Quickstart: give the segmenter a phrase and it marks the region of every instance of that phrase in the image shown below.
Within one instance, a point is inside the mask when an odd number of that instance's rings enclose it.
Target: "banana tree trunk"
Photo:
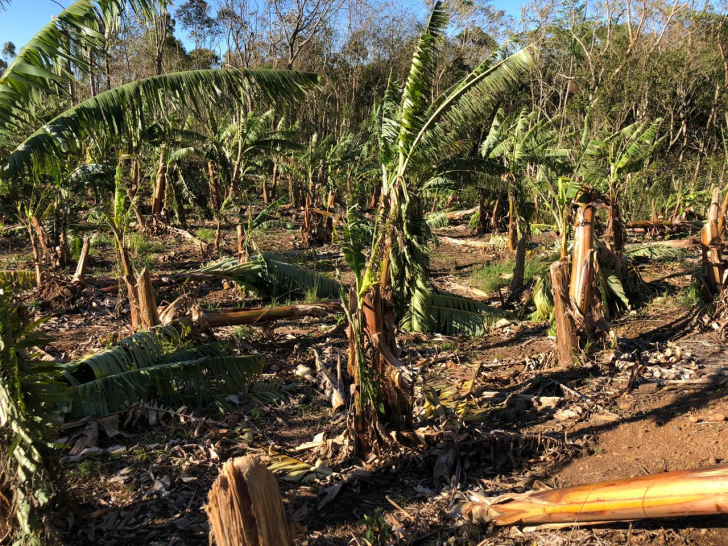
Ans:
[[[175,164],[174,171],[176,178],[176,182],[171,184],[175,202],[175,212],[180,225],[183,229],[187,227],[186,215],[183,196],[180,187],[180,182],[181,174],[178,167]],[[175,179],[173,175],[173,181]]]
[[[278,484],[275,477],[257,457],[250,455],[227,461],[208,494],[208,501],[205,509],[210,525],[210,542],[220,546],[290,546],[292,542]]]
[[[718,295],[722,292],[723,282],[725,267],[722,256],[722,240],[718,222],[719,210],[718,206],[719,196],[719,188],[715,187],[713,190],[711,203],[708,212],[708,220],[701,232],[702,266],[706,280],[711,299]]]
[[[149,273],[146,267],[144,267],[136,280],[136,293],[138,297],[139,319],[142,329],[148,329],[161,324],[155,300],[154,291]]]
[[[88,260],[90,248],[90,237],[86,236],[85,235],[82,248],[75,273],[73,277],[72,282],[76,283],[80,283],[84,281]]]
[[[349,350],[348,371],[354,379],[355,389],[354,450],[356,455],[364,457],[389,441],[385,429],[412,429],[412,406],[414,382],[409,372],[399,360],[394,328],[395,324],[394,304],[392,300],[391,289],[382,289],[380,284],[376,284],[366,292],[360,301],[353,289],[350,295],[350,312],[355,321],[348,326]],[[376,402],[380,403],[379,409]]]
[[[132,161],[131,186],[127,188],[127,195],[131,203],[137,222],[137,230],[144,232],[146,231],[146,222],[142,214],[140,209],[134,201],[134,199],[141,183],[141,168],[139,158],[135,155]]]
[[[381,188],[378,183],[375,187],[370,200],[368,209],[375,210],[377,207],[380,200],[381,194]]]
[[[728,512],[728,464],[691,470],[685,470],[543,491],[504,495],[482,502],[466,503],[461,511],[478,523],[500,526],[520,524],[526,525],[545,524],[596,524],[604,522],[639,520],[653,518],[669,518],[690,516],[723,515]]]
[[[244,243],[244,228],[239,222],[236,227],[237,243],[237,253],[238,263],[240,264],[248,262],[249,258],[246,246]]]
[[[68,209],[66,205],[67,197],[63,191],[56,194],[54,210],[54,217],[56,221],[56,230],[54,235],[55,253],[55,257],[56,265],[62,268],[67,266],[70,261],[70,250],[68,240]]]
[[[268,191],[268,182],[264,175],[262,182],[262,195],[263,201],[265,205],[269,205],[270,199]]]
[[[569,262],[567,257],[551,264],[549,271],[554,308],[554,314],[556,330],[556,356],[558,364],[562,367],[568,367],[571,363],[578,346],[575,324],[571,312],[571,303],[569,297]]]
[[[132,330],[137,330],[142,323],[139,307],[139,298],[136,286],[136,281],[134,276],[133,267],[126,247],[123,241],[123,237],[117,229],[113,229],[119,252],[119,256],[121,265],[122,273],[127,289],[127,297],[129,302]]]
[[[604,238],[612,242],[612,250],[617,253],[621,253],[624,247],[624,228],[621,217],[619,205],[613,200],[608,212],[607,229]]]
[[[488,226],[488,217],[484,192],[481,190],[478,196],[478,233],[486,233]]]
[[[216,215],[219,214],[222,203],[221,198],[218,178],[217,165],[213,160],[209,160],[208,163],[209,191],[212,208]]]
[[[277,196],[277,189],[280,169],[279,165],[279,161],[275,160],[273,166],[272,180],[271,181],[270,195],[269,197],[274,200]]]
[[[508,236],[509,250],[514,253],[517,249],[517,241],[516,212],[516,208],[515,199],[512,192],[508,192],[509,213]]]
[[[36,287],[41,288],[45,279],[45,270],[43,262],[43,258],[40,250],[38,242],[36,239],[36,234],[31,224],[26,224],[29,238],[31,245],[34,262],[35,275],[36,279]]]
[[[723,228],[725,228],[726,218],[727,213],[728,215],[728,190],[725,195],[721,206],[720,213],[718,221],[718,230],[722,237]]]
[[[594,229],[594,207],[590,204],[580,204],[577,211],[571,271],[569,274],[568,258],[564,258],[552,264],[550,271],[556,329],[556,356],[560,367],[569,367],[579,347],[579,339],[592,339],[595,325],[608,330],[592,297],[592,288],[595,282],[595,272],[596,252],[593,247]]]
[[[38,243],[40,247],[41,255],[44,257],[48,256],[52,245],[51,240],[48,234],[39,218],[35,214],[31,218],[31,222],[36,234]]]
[[[337,194],[338,193],[336,189],[329,191],[327,201],[326,212],[333,213],[326,217],[325,222],[325,232],[327,240],[331,240],[333,236],[334,228],[334,212],[336,204]]]
[[[525,236],[518,241],[514,271],[510,290],[511,296],[517,295],[523,287],[525,274],[525,262],[527,246],[527,241]]]
[[[578,206],[574,235],[574,242],[569,294],[580,311],[584,313],[587,309],[590,298],[593,281],[593,247],[595,210],[593,206],[588,204],[582,204]]]
[[[152,202],[152,210],[151,210],[153,221],[160,221],[165,204],[167,164],[167,144],[163,143],[160,148],[160,152],[155,187]]]
[[[318,303],[318,304],[286,306],[236,310],[213,310],[205,311],[204,323],[211,328],[249,324],[254,324],[292,318],[307,317],[322,317],[342,312],[343,308],[340,303]]]
[[[491,220],[492,229],[493,233],[498,233],[500,220],[499,211],[501,200],[501,195],[498,195],[494,205],[492,213]]]
[[[222,240],[222,218],[218,215],[216,218],[216,227],[214,243],[214,247],[216,252],[220,251]]]

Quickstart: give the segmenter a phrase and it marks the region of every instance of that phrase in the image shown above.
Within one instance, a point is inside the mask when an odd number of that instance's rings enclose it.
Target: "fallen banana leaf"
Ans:
[[[500,526],[519,524],[560,524],[569,523],[588,524],[656,518],[724,514],[728,512],[728,465],[719,465],[693,470],[684,470],[645,476],[522,494],[510,494],[492,498],[475,495],[474,500],[458,507],[457,512],[466,516],[476,523]]]
[[[272,463],[267,467],[269,470],[281,476],[281,479],[294,484],[311,482],[332,475],[334,472],[323,464],[323,462],[319,460],[313,465],[283,454],[276,454],[271,456]]]

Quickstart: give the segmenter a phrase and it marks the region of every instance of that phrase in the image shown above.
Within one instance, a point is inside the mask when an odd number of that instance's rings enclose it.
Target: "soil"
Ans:
[[[618,344],[596,351],[578,367],[555,369],[549,325],[527,321],[497,325],[485,337],[472,339],[402,333],[397,337],[407,359],[417,370],[416,428],[425,445],[405,436],[391,450],[364,462],[350,458],[341,442],[347,426],[346,415],[334,412],[319,386],[294,373],[300,364],[314,368],[314,348],[330,365],[346,357],[348,345],[341,317],[281,321],[273,325],[219,329],[218,339],[232,339],[239,354],[264,353],[268,358],[261,381],[232,400],[195,413],[173,408],[161,415],[150,400],[102,427],[96,453],[77,461],[64,455],[59,478],[63,494],[51,519],[63,544],[133,544],[200,545],[208,543],[204,501],[223,461],[250,452],[274,462],[281,453],[329,470],[305,473],[300,481],[283,471],[278,473],[287,514],[298,545],[366,544],[362,538],[402,544],[728,544],[728,516],[654,520],[557,530],[477,527],[449,513],[471,491],[489,495],[597,482],[728,462],[728,398],[725,384],[684,382],[725,366],[725,348],[714,329],[703,324],[688,290],[700,251],[694,249],[678,261],[652,260],[642,266],[641,273],[654,289],[649,302],[612,320]],[[98,351],[128,334],[128,310],[118,306],[115,293],[89,287],[54,294],[27,291],[20,295],[34,316],[51,316],[41,327],[55,339],[42,349],[64,363]],[[463,294],[483,286],[473,273],[486,261],[512,260],[499,237],[484,236],[495,244],[486,251],[441,243],[432,253],[432,275],[436,287]],[[255,240],[262,250],[284,253],[286,260],[352,281],[337,245],[304,250],[298,233],[280,230],[262,234]],[[266,304],[215,282],[160,287],[157,302],[169,302],[184,289],[205,306],[228,307]],[[140,253],[156,275],[191,270],[209,261],[192,245],[168,235],[157,239],[163,248],[151,258]],[[101,248],[94,251],[88,278],[111,277],[115,264],[112,248]],[[27,248],[17,240],[0,248],[4,261],[19,269],[31,267]],[[528,259],[551,257],[552,234],[536,237]],[[86,424],[65,429],[65,441],[72,445]],[[305,450],[299,448],[322,433],[331,441]],[[463,226],[442,230],[450,237],[472,237]],[[502,306],[502,294],[472,296]],[[556,397],[555,407],[533,402],[534,397]],[[256,398],[256,389],[274,389],[272,398]],[[226,232],[228,253],[234,240],[233,230]],[[337,484],[343,484],[335,498],[325,503]]]

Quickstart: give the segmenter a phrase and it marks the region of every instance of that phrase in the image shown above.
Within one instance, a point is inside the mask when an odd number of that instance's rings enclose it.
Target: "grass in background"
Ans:
[[[197,230],[196,230],[195,234],[197,238],[198,238],[204,242],[209,243],[213,242],[215,238],[216,230],[211,228],[202,228]]]
[[[515,260],[506,260],[504,261],[486,263],[481,269],[476,269],[473,273],[473,278],[477,281],[476,285],[486,292],[493,293],[510,285],[515,264]],[[547,273],[550,263],[547,261],[536,259],[526,259],[524,279],[526,283],[534,276],[542,276]]]
[[[677,302],[680,307],[686,310],[691,310],[703,302],[703,292],[701,284],[697,279],[693,279],[689,286],[680,291],[678,295]]]
[[[138,256],[163,252],[165,247],[163,243],[159,241],[152,241],[142,234],[134,231],[128,238],[129,249],[130,249],[132,253]]]

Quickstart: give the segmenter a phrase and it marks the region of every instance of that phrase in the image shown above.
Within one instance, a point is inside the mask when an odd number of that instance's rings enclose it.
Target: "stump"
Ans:
[[[80,255],[75,273],[73,277],[72,282],[77,283],[83,282],[88,261],[89,252],[90,248],[90,237],[86,236],[84,239],[83,246]]]
[[[147,268],[144,268],[137,278],[136,287],[139,317],[140,324],[145,330],[161,324],[154,296],[154,290],[152,286],[151,279]]]
[[[719,228],[719,188],[715,187],[713,191],[711,203],[708,212],[708,221],[703,228],[701,232],[702,266],[703,272],[706,278],[707,286],[711,299],[718,295],[722,292],[725,270],[725,266],[722,255],[722,241],[721,232]]]
[[[553,263],[550,268],[550,274],[554,307],[554,312],[556,327],[556,339],[557,361],[561,367],[568,367],[572,362],[573,356],[578,347],[576,331],[571,310],[571,303],[569,299],[569,267],[568,258]]]
[[[226,462],[208,495],[208,503],[205,508],[210,525],[210,540],[218,546],[288,546],[292,543],[277,482],[272,473],[254,456],[237,457]]]

